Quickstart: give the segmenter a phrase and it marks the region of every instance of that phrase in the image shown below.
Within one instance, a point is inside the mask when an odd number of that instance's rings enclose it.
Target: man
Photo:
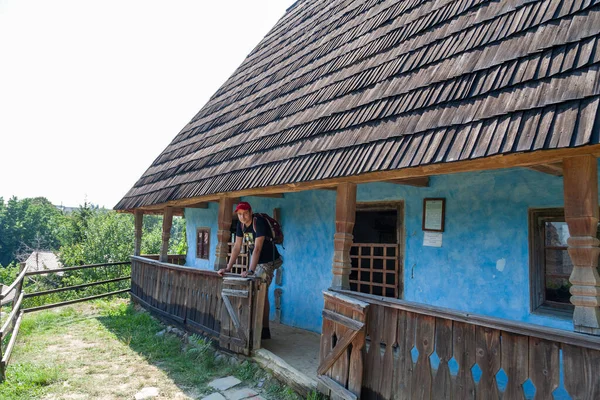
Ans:
[[[265,298],[263,317],[262,339],[270,339],[269,318],[269,314],[270,308],[268,296],[268,290],[273,278],[274,270],[282,265],[282,260],[276,247],[273,243],[271,230],[267,222],[263,217],[253,214],[250,204],[246,202],[239,202],[235,210],[239,221],[237,227],[236,238],[230,259],[226,268],[218,270],[218,274],[222,276],[226,272],[230,272],[240,252],[244,241],[248,244],[248,248],[250,253],[250,262],[247,271],[242,273],[242,277],[251,276],[255,274],[266,281],[267,287],[267,295]]]

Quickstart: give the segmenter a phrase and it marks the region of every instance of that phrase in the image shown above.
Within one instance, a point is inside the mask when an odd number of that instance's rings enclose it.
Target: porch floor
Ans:
[[[311,378],[316,379],[319,360],[320,334],[281,324],[270,322],[270,329],[272,338],[268,340],[263,340],[261,346],[275,354],[293,367],[307,375]]]
[[[271,339],[261,341],[262,349],[254,352],[255,359],[288,382],[292,381],[301,388],[296,388],[308,392],[316,388],[317,372],[319,361],[320,334],[276,323],[270,322]]]

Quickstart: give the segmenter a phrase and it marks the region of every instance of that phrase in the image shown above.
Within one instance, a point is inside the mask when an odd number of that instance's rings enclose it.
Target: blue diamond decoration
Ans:
[[[552,393],[554,400],[572,400],[572,398],[568,392],[566,390],[562,384],[558,388],[553,391]]]
[[[414,346],[411,350],[411,355],[413,363],[416,363],[419,355],[419,352],[417,348],[415,347]]]
[[[459,365],[455,358],[453,357],[449,360],[448,364],[450,371],[451,375],[456,376],[458,373],[459,369]]]
[[[508,377],[504,370],[501,368],[495,376],[498,388],[501,392],[505,392],[508,382]]]
[[[474,364],[474,365],[471,369],[472,374],[474,381],[476,384],[479,383],[480,379],[481,379],[482,371],[478,364]]]
[[[433,352],[431,356],[430,357],[431,367],[435,370],[439,369],[440,359],[436,352]]]
[[[527,379],[522,385],[526,399],[533,399],[535,395],[536,390],[535,386],[530,379]]]

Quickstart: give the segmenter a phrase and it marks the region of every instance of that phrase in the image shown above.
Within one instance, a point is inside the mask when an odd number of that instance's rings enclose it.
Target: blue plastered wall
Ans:
[[[528,212],[530,208],[563,207],[563,186],[561,178],[521,168],[437,176],[430,177],[430,186],[425,188],[385,183],[358,184],[357,197],[358,202],[371,202],[400,200],[404,202],[405,249],[404,254],[404,299],[410,301],[462,311],[569,330],[573,329],[571,320],[539,315],[530,311],[529,286]],[[332,282],[333,239],[335,228],[335,191],[319,190],[285,194],[284,199],[249,197],[241,199],[252,203],[255,212],[272,213],[273,208],[280,208],[280,219],[285,235],[285,249],[280,250],[284,258],[282,285],[277,286],[274,280],[270,289],[271,317],[274,316],[274,291],[278,286],[282,289],[282,323],[318,332],[321,328],[322,293]],[[213,269],[216,244],[218,204],[210,203],[209,209],[185,209],[189,248],[187,258],[187,265],[205,269]],[[442,197],[446,199],[445,231],[441,248],[423,246],[422,215],[423,198]],[[196,227],[211,227],[210,261],[195,259]]]

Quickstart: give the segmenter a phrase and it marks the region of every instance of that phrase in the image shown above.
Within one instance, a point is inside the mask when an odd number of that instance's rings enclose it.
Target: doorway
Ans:
[[[353,233],[354,239],[350,254],[352,263],[350,278],[350,289],[354,291],[388,297],[397,298],[402,298],[403,294],[402,266],[404,237],[403,210],[403,202],[372,203],[363,203],[357,204],[356,219]]]

